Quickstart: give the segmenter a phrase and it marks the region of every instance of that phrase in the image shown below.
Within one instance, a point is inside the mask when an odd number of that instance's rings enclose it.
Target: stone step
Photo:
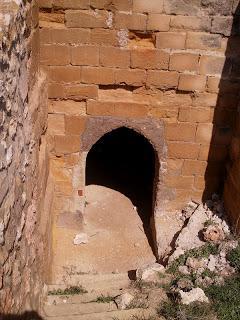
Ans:
[[[113,302],[105,303],[89,302],[91,303],[72,304],[68,304],[48,305],[44,305],[43,310],[44,314],[49,317],[69,316],[82,315],[96,313],[101,313],[105,312],[116,311],[117,309],[117,305]]]
[[[55,317],[45,317],[44,320],[114,320],[112,319],[121,320],[132,320],[137,319],[133,317],[139,316],[140,319],[146,319],[151,316],[155,316],[157,314],[156,313],[155,309],[132,309],[128,310],[120,310],[105,312],[100,313],[96,313],[81,315],[71,315]],[[165,318],[157,318],[162,320]]]
[[[71,281],[73,282],[67,285],[65,284],[49,284],[48,287],[48,292],[54,290],[61,289],[63,290],[71,285],[76,285],[76,284],[80,285],[88,291],[88,292],[94,290],[98,291],[107,289],[108,290],[125,288],[128,287],[131,282],[129,278],[127,273],[122,273],[118,274],[106,274],[88,275],[84,275],[74,276]]]
[[[53,305],[62,304],[75,304],[91,302],[95,301],[98,297],[105,296],[116,297],[124,292],[124,290],[120,289],[113,289],[111,290],[107,289],[104,289],[100,290],[95,290],[84,294],[76,295],[48,295],[45,300],[46,305],[50,305],[55,304]]]

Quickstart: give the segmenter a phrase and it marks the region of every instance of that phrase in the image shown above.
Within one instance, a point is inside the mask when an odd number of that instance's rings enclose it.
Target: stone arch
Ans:
[[[103,116],[96,117],[92,117],[88,119],[85,130],[81,138],[81,144],[79,158],[79,163],[73,169],[73,185],[74,191],[72,201],[72,208],[73,212],[81,212],[84,216],[85,204],[85,199],[86,161],[88,153],[97,141],[106,134],[118,128],[125,127],[131,129],[146,138],[155,150],[157,167],[155,178],[154,205],[151,224],[152,224],[152,230],[156,230],[156,218],[165,214],[165,206],[168,201],[172,199],[173,195],[171,190],[166,187],[163,180],[164,173],[166,172],[166,154],[167,150],[164,137],[164,127],[162,119],[144,118],[146,119],[139,118],[133,119],[105,117]],[[155,241],[156,249],[156,253],[159,245],[157,240]],[[159,235],[155,235],[157,239]]]

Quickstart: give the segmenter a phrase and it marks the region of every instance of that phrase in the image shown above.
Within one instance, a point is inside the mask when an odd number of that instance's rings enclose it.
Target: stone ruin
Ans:
[[[238,0],[110,0],[2,0],[0,6],[0,182],[0,313],[18,313],[27,309],[40,309],[45,284],[73,283],[81,273],[121,272],[135,270],[150,261],[161,261],[172,252],[183,226],[181,212],[190,203],[202,206],[214,193],[222,196],[227,216],[233,230],[239,232],[240,192],[240,126],[239,115],[240,63],[240,8]]]

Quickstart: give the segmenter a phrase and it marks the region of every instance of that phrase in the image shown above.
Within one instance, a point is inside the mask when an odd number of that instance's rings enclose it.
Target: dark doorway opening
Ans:
[[[137,211],[143,223],[144,230],[154,254],[155,250],[154,242],[155,236],[151,226],[151,217],[153,213],[155,176],[156,166],[156,155],[152,146],[145,137],[131,129],[125,127],[121,127],[106,134],[96,142],[88,154],[86,164],[86,185],[94,184],[104,186],[120,192],[129,198],[137,209]]]

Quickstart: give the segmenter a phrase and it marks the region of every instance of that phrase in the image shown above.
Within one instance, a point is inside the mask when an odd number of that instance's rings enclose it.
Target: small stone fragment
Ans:
[[[225,239],[225,235],[223,230],[220,225],[217,225],[213,224],[204,229],[203,233],[204,239],[207,242],[211,242],[217,244],[218,244]]]
[[[129,293],[125,293],[121,295],[116,298],[115,301],[117,305],[118,309],[125,310],[123,309],[127,309],[127,308],[134,299],[134,296]]]
[[[155,264],[147,266],[143,268],[137,270],[136,274],[137,278],[146,282],[156,282],[160,280],[159,274],[164,273],[165,273],[165,268],[163,265],[156,263]]]
[[[182,304],[188,305],[194,302],[210,303],[209,302],[209,300],[202,289],[200,288],[194,288],[189,291],[190,292],[185,292],[181,290],[179,292],[181,299]]]
[[[85,233],[79,233],[81,234],[77,234],[74,239],[73,241],[74,245],[76,245],[85,244],[89,242],[88,237],[89,236]]]

